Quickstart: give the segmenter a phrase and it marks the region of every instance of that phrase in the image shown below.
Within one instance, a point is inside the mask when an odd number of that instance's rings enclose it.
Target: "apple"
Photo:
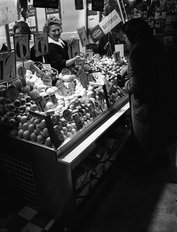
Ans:
[[[27,140],[31,139],[30,138],[30,134],[28,130],[25,130],[23,133],[23,138]]]
[[[22,128],[24,131],[29,129],[28,128],[29,125],[26,121],[24,124],[23,122]]]
[[[29,133],[31,134],[35,129],[35,125],[33,124],[29,124],[28,129]]]
[[[38,136],[37,134],[37,142],[41,144],[44,143],[45,139],[43,136],[44,135],[39,134]]]
[[[45,141],[45,145],[51,147],[52,145],[52,143],[50,137],[47,137]]]
[[[22,124],[27,122],[28,117],[24,115],[25,116],[21,116],[21,122]]]
[[[31,133],[30,138],[33,142],[36,142],[37,141],[37,137],[36,133],[32,132],[34,133]]]
[[[21,130],[18,130],[18,134],[19,138],[23,138],[23,129],[19,129]]]
[[[47,128],[45,128],[42,130],[42,134],[46,139],[49,135],[49,133]]]

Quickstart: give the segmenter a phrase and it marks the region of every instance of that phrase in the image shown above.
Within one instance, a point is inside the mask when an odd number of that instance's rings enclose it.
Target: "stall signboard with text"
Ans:
[[[27,22],[30,27],[32,33],[38,31],[38,27],[37,16],[36,8],[34,7],[33,6],[31,2],[28,4],[28,15]]]
[[[35,33],[34,36],[34,41],[35,51],[35,55],[36,57],[44,55],[47,53],[48,53],[48,38],[47,33],[39,32],[37,33]]]
[[[15,35],[14,36],[14,46],[16,54],[16,59],[17,61],[24,60],[30,58],[29,40],[29,35],[27,34],[17,34]]]
[[[16,68],[15,53],[13,52],[6,52],[4,53],[0,53],[0,83],[7,82],[12,80],[16,78]]]
[[[0,3],[0,26],[2,26],[13,22],[17,20],[18,19],[17,10],[15,4],[16,3],[12,0],[1,0]]]
[[[99,24],[93,28],[90,32],[90,35],[95,43],[99,40],[105,35],[100,26],[99,25]]]
[[[110,14],[103,19],[99,24],[104,33],[105,34],[106,34],[110,31],[117,25],[122,21],[117,11],[115,10],[113,10]]]
[[[49,17],[50,17],[54,16],[58,18],[61,18],[61,9],[59,5],[58,9],[52,8],[45,8],[46,21]]]
[[[102,37],[109,32],[122,21],[117,11],[115,10],[113,10],[108,16],[104,17],[104,19],[95,27],[90,31],[90,34],[94,42],[96,42]]]

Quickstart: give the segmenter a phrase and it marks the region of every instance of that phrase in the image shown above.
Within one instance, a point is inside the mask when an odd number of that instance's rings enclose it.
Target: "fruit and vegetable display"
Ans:
[[[84,63],[63,69],[58,75],[50,66],[39,64],[32,64],[28,70],[21,66],[17,72],[17,77],[9,83],[1,83],[0,88],[0,127],[4,132],[21,139],[27,140],[53,148],[57,148],[71,139],[76,135],[78,131],[83,130],[104,112],[108,110],[120,99],[126,95],[124,91],[118,84],[119,71],[122,64],[115,63],[113,59],[109,58],[95,56],[90,59],[86,59]]]

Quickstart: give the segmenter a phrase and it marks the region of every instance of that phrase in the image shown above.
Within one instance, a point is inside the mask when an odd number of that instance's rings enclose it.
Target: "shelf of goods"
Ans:
[[[39,81],[36,72],[32,75],[31,80],[35,76],[35,80],[31,89],[27,92],[21,91],[29,82],[26,71],[25,75],[21,74],[13,83],[6,83],[1,85],[0,93],[1,111],[1,133],[0,165],[9,175],[12,181],[20,191],[23,198],[28,202],[45,211],[52,216],[57,215],[60,211],[65,220],[66,225],[72,224],[75,213],[87,197],[91,194],[94,187],[114,161],[129,134],[129,109],[128,96],[118,84],[118,75],[112,74],[112,79],[107,78],[103,85],[94,80],[94,74],[91,82],[84,82],[85,88],[80,84],[79,94],[65,92],[65,95],[58,94],[55,87],[55,97],[53,102],[48,90],[56,86],[49,86],[45,87],[43,82],[40,86],[35,87],[36,83],[42,80]],[[39,94],[37,101],[30,92],[38,90]],[[78,73],[74,74],[73,70],[69,70],[69,75],[79,77]],[[17,79],[23,80],[17,92]],[[92,72],[87,70],[85,77],[91,76]],[[47,91],[49,101],[44,101]],[[101,78],[108,75],[102,72]],[[20,71],[25,71],[23,66],[23,70],[19,70],[18,75],[20,75]],[[58,91],[63,91],[57,86]],[[60,85],[62,84],[60,77],[59,79]],[[77,78],[75,83],[80,82]],[[39,92],[43,87],[45,90]],[[31,63],[34,69],[35,64]],[[81,70],[77,68],[77,72]]]

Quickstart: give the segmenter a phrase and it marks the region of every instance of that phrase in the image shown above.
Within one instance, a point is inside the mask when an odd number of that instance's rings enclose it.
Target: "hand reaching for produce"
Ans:
[[[122,76],[127,73],[128,69],[128,65],[124,65],[121,67],[120,74]]]
[[[125,82],[125,91],[130,94],[131,94],[132,90],[132,81],[133,80],[129,79]]]
[[[66,61],[66,67],[68,67],[76,63],[77,61],[78,63],[81,59],[82,58],[78,55],[76,55],[76,56]]]
[[[68,41],[68,44],[71,45],[77,40],[74,36],[71,36]]]

